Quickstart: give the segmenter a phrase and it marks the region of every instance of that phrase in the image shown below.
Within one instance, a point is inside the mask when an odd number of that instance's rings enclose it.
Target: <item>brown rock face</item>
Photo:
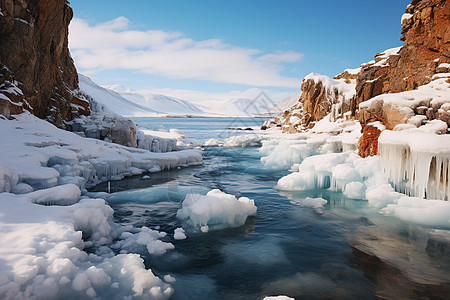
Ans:
[[[331,112],[333,116],[341,116],[344,112],[349,110],[349,105],[350,101],[345,101],[344,90],[337,85],[328,86],[322,80],[308,79],[306,77],[301,86],[302,93],[298,103],[289,109],[285,111],[282,117],[278,122],[281,123],[283,132],[294,133],[313,127],[314,123],[322,119]],[[343,77],[341,82],[344,86],[352,82],[347,78]],[[333,109],[333,104],[339,103],[343,102],[336,112],[334,107]],[[334,80],[336,82],[340,81]]]
[[[0,2],[0,7],[2,14],[0,14],[0,67],[7,67],[1,70],[0,78],[9,78],[8,82],[16,81],[23,93],[23,97],[12,99],[8,97],[12,102],[17,102],[40,118],[46,119],[60,127],[64,127],[64,121],[70,120],[75,116],[81,114],[89,114],[88,102],[80,95],[75,92],[78,87],[78,76],[68,49],[68,26],[73,14],[72,10],[66,0],[5,0]],[[16,107],[8,101],[0,98],[0,109],[7,110]],[[6,86],[2,86],[0,80],[0,90],[5,90]],[[18,110],[10,110],[15,114]]]
[[[353,116],[360,103],[380,94],[401,92],[414,89],[431,81],[434,74],[447,72],[446,68],[439,68],[440,63],[450,63],[450,1],[442,0],[414,0],[406,9],[406,13],[410,15],[402,21],[402,39],[404,45],[397,53],[387,57],[380,54],[375,55],[375,62],[364,65],[357,79],[356,95],[353,101]]]

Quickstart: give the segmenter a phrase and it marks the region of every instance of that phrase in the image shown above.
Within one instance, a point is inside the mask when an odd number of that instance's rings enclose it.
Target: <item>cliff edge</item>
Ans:
[[[78,75],[68,49],[68,25],[74,15],[69,3],[65,0],[5,0],[0,2],[0,113],[7,117],[11,114],[17,114],[27,110],[40,118],[45,119],[60,127],[65,127],[65,122],[79,115],[89,115],[89,104],[78,90]]]

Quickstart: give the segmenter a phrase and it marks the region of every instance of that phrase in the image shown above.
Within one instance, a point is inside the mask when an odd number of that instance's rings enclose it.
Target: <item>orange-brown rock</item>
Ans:
[[[450,1],[442,0],[413,0],[406,9],[407,17],[402,20],[402,40],[404,44],[397,54],[391,55],[387,58],[385,63],[379,64],[382,54],[375,55],[375,61],[362,66],[360,74],[357,79],[356,94],[353,100],[353,115],[360,103],[380,94],[401,92],[414,89],[431,81],[434,74],[447,72],[446,68],[439,67],[440,63],[450,63]]]
[[[372,156],[377,154],[378,146],[378,137],[380,136],[381,132],[377,127],[369,125],[367,125],[362,128],[362,137],[360,138],[359,145],[358,154],[362,157]]]
[[[76,114],[89,114],[88,102],[74,92],[78,87],[78,76],[68,49],[68,25],[74,13],[66,0],[5,0],[0,2],[0,7],[2,14],[0,14],[0,65],[8,68],[2,69],[1,73],[6,74],[6,69],[11,74],[4,75],[15,78],[23,93],[22,99],[15,98],[10,101],[22,103],[23,107],[29,103],[28,109],[37,116],[48,120],[58,126],[63,127],[65,121],[72,119]],[[0,99],[1,107],[12,107],[11,103],[7,105],[5,99]]]

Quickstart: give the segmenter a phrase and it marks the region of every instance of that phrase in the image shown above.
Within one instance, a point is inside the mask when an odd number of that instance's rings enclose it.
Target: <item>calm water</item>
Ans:
[[[149,179],[144,179],[140,176],[112,183],[112,188],[119,191],[106,198],[114,209],[116,221],[160,230],[172,234],[174,229],[183,225],[175,216],[185,195],[189,193],[205,193],[215,188],[239,197],[244,196],[254,199],[258,210],[256,216],[249,217],[243,227],[194,234],[186,227],[188,239],[176,241],[168,238],[176,247],[162,256],[143,255],[146,264],[155,274],[162,275],[169,274],[176,278],[174,299],[260,299],[269,295],[286,295],[300,299],[445,299],[449,294],[450,246],[443,236],[448,236],[448,232],[408,224],[391,217],[381,215],[377,209],[369,207],[365,201],[346,199],[341,193],[319,190],[287,193],[274,190],[277,180],[289,172],[265,168],[260,162],[260,155],[257,148],[227,148],[205,147],[203,166],[151,174]],[[152,118],[136,118],[139,127],[148,129],[175,128],[183,130],[189,137],[204,141],[210,138],[224,138],[231,135],[249,133],[226,128],[254,126],[262,123],[262,119]],[[317,214],[314,210],[298,206],[295,202],[306,197],[322,197],[328,201],[323,214]],[[99,185],[98,190],[106,188]]]

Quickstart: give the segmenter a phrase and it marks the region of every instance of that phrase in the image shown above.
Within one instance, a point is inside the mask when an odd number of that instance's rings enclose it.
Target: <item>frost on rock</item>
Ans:
[[[235,196],[227,194],[217,189],[209,191],[206,195],[194,194],[187,194],[182,204],[182,208],[178,210],[177,215],[178,218],[186,221],[190,226],[199,227],[202,232],[206,232],[210,229],[220,229],[228,227],[237,227],[243,225],[249,215],[255,214],[257,209],[253,200],[245,197],[242,197],[238,199]]]

